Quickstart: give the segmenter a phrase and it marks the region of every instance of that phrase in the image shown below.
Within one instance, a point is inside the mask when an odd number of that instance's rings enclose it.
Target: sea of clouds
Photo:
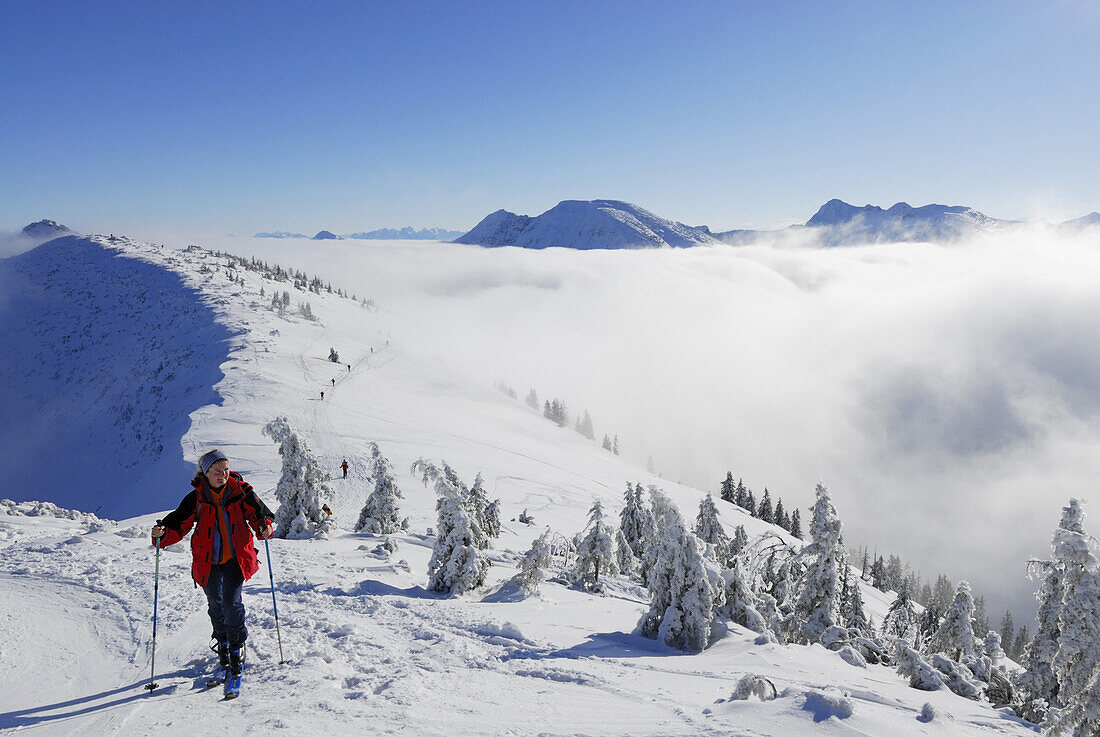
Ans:
[[[819,478],[831,487],[849,544],[900,555],[925,577],[970,578],[996,626],[1006,606],[1030,616],[1034,586],[1024,575],[1028,556],[1045,556],[1062,507],[1070,497],[1090,498],[1100,471],[1100,232],[1065,236],[1052,227],[1036,226],[945,245],[909,243],[823,248],[811,242],[666,250],[606,251],[491,249],[442,243],[209,239],[194,242],[301,268],[409,320],[408,346],[487,383],[504,380],[523,397],[533,386],[541,399],[559,397],[574,411],[590,410],[598,436],[618,433],[624,454],[644,466],[650,460],[663,476],[715,491],[726,471],[806,512]]]

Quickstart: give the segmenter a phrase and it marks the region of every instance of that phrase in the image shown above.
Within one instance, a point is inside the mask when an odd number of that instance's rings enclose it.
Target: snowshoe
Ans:
[[[240,693],[241,684],[244,662],[244,647],[239,648],[235,648],[229,651],[229,667],[225,675],[224,688],[224,699],[233,699],[238,697]]]

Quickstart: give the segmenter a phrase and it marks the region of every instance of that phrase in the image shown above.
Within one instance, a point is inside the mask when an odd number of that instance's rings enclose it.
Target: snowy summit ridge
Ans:
[[[490,214],[469,232],[456,239],[456,243],[490,246],[512,246],[535,249],[564,247],[582,250],[596,249],[667,248],[679,248],[718,243],[708,230],[664,219],[634,204],[615,200],[598,199],[590,201],[565,200],[537,217],[519,215],[502,209]]]

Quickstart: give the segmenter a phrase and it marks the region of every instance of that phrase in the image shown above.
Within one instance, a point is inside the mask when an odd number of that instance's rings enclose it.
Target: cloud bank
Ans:
[[[624,453],[644,465],[650,457],[665,477],[713,490],[728,469],[759,492],[766,486],[788,504],[808,507],[818,478],[830,484],[850,542],[907,558],[923,575],[968,578],[987,599],[993,621],[1008,607],[1030,614],[1032,584],[1023,577],[1027,556],[1045,556],[1061,507],[1070,496],[1089,498],[1100,468],[1100,234],[1095,230],[1070,237],[1036,226],[950,244],[905,243],[843,248],[753,246],[631,251],[489,249],[437,243],[331,241],[304,244],[236,239],[206,245],[296,266],[409,319],[410,348],[438,357],[483,382],[506,381],[523,396],[533,386],[541,397],[561,397],[573,411],[590,410],[598,433],[619,434]]]

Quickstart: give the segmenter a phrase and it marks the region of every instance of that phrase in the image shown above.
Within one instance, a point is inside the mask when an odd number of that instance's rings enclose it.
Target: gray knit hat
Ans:
[[[225,454],[218,449],[214,449],[201,456],[199,460],[199,467],[204,474],[208,472],[210,467],[219,460],[228,460]]]

